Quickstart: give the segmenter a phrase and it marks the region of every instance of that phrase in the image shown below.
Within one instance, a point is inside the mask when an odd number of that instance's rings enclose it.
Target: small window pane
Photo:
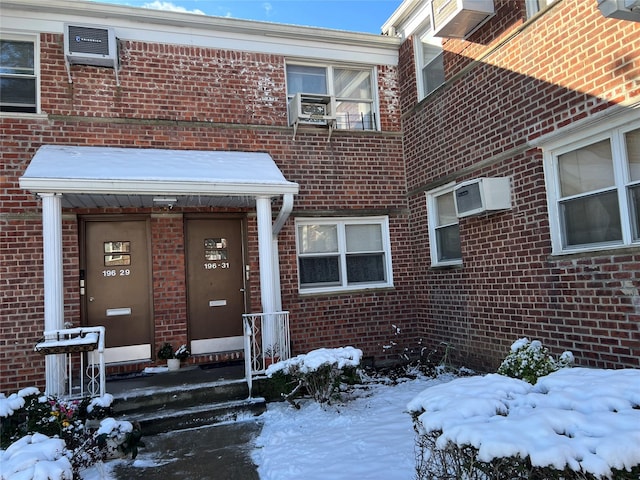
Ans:
[[[34,75],[34,46],[33,42],[0,40],[0,73],[5,74],[13,74]]]
[[[104,249],[104,253],[130,253],[130,241],[109,241],[103,243]]]
[[[287,72],[287,88],[289,96],[297,93],[304,93],[327,94],[326,68],[322,67],[306,66],[292,65],[288,65],[286,70]]]
[[[336,104],[336,127],[340,129],[359,130],[376,130],[376,121],[375,116],[372,111],[372,104],[368,102],[356,102],[338,101]]]
[[[346,259],[347,263],[347,280],[348,284],[361,283],[385,282],[384,254],[376,254],[374,255],[348,255]]]
[[[636,181],[640,180],[640,128],[626,133],[625,136],[625,140],[629,165],[630,177],[632,181]]]
[[[425,97],[439,86],[444,83],[445,79],[442,48],[425,42],[421,42],[422,52],[422,76],[424,92]]]
[[[359,99],[371,99],[372,95],[370,75],[370,71],[354,70],[342,69],[336,68],[334,71],[334,88],[336,97],[340,98]]]
[[[561,214],[563,222],[566,246],[572,246],[622,241],[622,234],[617,192],[613,191],[602,194],[579,198],[561,203]]]
[[[298,227],[298,233],[300,242],[299,246],[301,254],[320,253],[334,253],[338,251],[337,225],[303,225]]]
[[[458,260],[462,258],[460,240],[459,225],[457,224],[441,228],[436,230],[436,237],[438,256],[438,261]]]
[[[455,207],[453,192],[450,192],[436,197],[437,221],[437,226],[441,226],[458,223]]]
[[[131,265],[131,255],[127,254],[119,254],[115,255],[104,255],[104,263],[105,267],[122,266],[127,266]]]
[[[612,153],[609,138],[596,143],[559,156],[558,158],[561,192],[563,197],[576,195],[609,187],[614,186],[614,177]]]
[[[334,256],[332,257],[299,257],[299,270],[301,287],[333,285],[340,285],[339,264],[339,258]]]
[[[353,225],[345,225],[346,234],[347,252],[371,252],[380,251],[383,249],[382,240],[382,234],[380,225],[374,224],[357,224]]]

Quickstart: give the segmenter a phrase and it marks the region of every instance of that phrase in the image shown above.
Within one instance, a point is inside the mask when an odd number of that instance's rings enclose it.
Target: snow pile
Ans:
[[[68,458],[64,440],[56,438],[50,438],[44,435],[38,433],[23,437],[11,445],[4,451],[0,450],[0,479],[48,479],[71,480],[73,476],[72,467]]]
[[[329,349],[325,348],[314,350],[306,354],[301,354],[296,357],[273,364],[268,367],[265,375],[270,376],[277,372],[289,373],[294,370],[303,373],[308,373],[313,372],[324,366],[332,366],[341,369],[345,367],[357,367],[360,363],[362,356],[362,351],[353,347],[347,346],[348,347],[335,348]]]
[[[640,464],[640,370],[603,370],[582,368],[560,369],[541,379],[534,385],[520,380],[492,374],[481,377],[460,378],[446,384],[437,385],[425,390],[408,403],[408,410],[419,417],[421,434],[439,433],[436,448],[443,449],[450,443],[460,446],[470,445],[478,450],[478,460],[485,462],[514,456],[529,457],[533,466],[582,471],[598,476],[611,476],[611,469],[625,470]]]
[[[12,394],[7,398],[4,393],[0,393],[0,417],[10,417],[17,410],[18,410],[24,406],[25,402],[24,398],[31,395],[39,395],[40,391],[34,387],[29,387]]]
[[[87,407],[87,412],[90,413],[97,407],[102,408],[106,408],[110,407],[114,400],[113,395],[107,393],[101,396],[102,397],[97,397],[92,399]]]

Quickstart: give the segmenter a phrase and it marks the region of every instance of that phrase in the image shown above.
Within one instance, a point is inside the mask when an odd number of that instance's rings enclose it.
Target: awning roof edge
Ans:
[[[157,195],[161,194],[227,196],[249,196],[298,194],[299,184],[287,181],[269,154],[260,152],[247,152],[144,149],[112,147],[88,147],[44,145],[37,151],[19,182],[21,187],[34,193],[64,193]]]

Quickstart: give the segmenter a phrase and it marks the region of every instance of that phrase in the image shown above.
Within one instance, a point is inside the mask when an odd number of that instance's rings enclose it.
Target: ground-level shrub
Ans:
[[[266,372],[267,376],[281,381],[285,379],[290,379],[295,383],[289,394],[284,395],[286,399],[296,406],[294,399],[304,393],[308,394],[316,401],[320,403],[330,403],[336,396],[342,383],[353,383],[356,372],[362,357],[362,351],[352,347],[344,347],[331,349],[319,349],[269,366]]]

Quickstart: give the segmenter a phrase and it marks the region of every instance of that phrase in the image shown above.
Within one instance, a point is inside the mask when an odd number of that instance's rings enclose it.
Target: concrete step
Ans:
[[[155,411],[144,411],[126,415],[123,419],[132,422],[138,422],[145,436],[174,431],[178,431],[198,427],[232,423],[238,421],[242,421],[259,415],[266,410],[266,401],[262,398],[246,398],[248,399],[197,405],[184,408],[162,408]]]
[[[176,372],[167,372],[156,375],[138,375],[130,378],[111,381],[107,381],[107,391],[115,397],[112,407],[116,417],[120,419],[139,423],[145,436],[172,431],[236,421],[259,415],[265,411],[266,405],[264,398],[249,398],[249,391],[246,381],[242,378],[243,368],[230,367],[207,369],[192,367]]]

